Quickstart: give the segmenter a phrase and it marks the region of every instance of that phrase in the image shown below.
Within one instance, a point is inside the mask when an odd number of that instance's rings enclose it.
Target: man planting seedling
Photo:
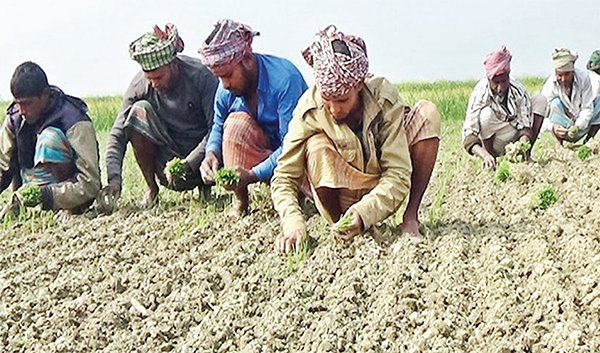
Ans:
[[[11,184],[16,193],[12,200],[30,208],[41,203],[42,209],[65,210],[77,212],[84,211],[94,200],[100,189],[100,175],[98,149],[95,131],[91,121],[87,114],[87,106],[82,100],[65,94],[57,87],[49,85],[46,75],[40,66],[32,62],[25,62],[17,67],[11,79],[10,87],[14,100],[7,110],[7,116],[0,131],[0,191],[5,190]]]
[[[234,169],[239,178],[238,182],[227,187],[235,194],[236,199],[229,215],[238,217],[245,213],[248,207],[248,185],[257,182],[269,182],[281,151],[282,140],[288,131],[288,124],[298,100],[307,87],[299,70],[287,59],[265,54],[254,53],[251,46],[253,39],[258,33],[245,24],[226,19],[219,21],[199,49],[200,59],[220,81],[215,98],[214,118],[206,148],[206,155],[201,165],[202,179],[208,184],[215,182],[215,175],[221,166]]]
[[[566,49],[556,49],[552,54],[552,63],[554,67],[554,72],[545,82],[541,93],[546,97],[549,104],[549,108],[547,117],[552,125],[552,130],[557,142],[557,146],[561,146],[564,141],[575,142],[584,138],[584,143],[594,137],[600,128],[600,98],[594,95],[592,83],[589,73],[573,66],[579,56]]]
[[[306,223],[298,201],[298,195],[304,176],[308,175],[317,208],[322,216],[332,225],[339,239],[348,241],[393,214],[400,206],[410,192],[409,202],[403,216],[403,231],[419,235],[418,209],[433,169],[439,144],[440,114],[432,102],[420,101],[411,109],[403,104],[395,87],[382,77],[374,78],[368,73],[369,64],[365,43],[361,38],[339,32],[333,25],[318,34],[318,39],[303,52],[304,58],[314,71],[316,84],[304,94],[295,110],[272,183],[272,195],[275,207],[281,218],[283,233],[276,246],[285,253],[298,248],[306,238]]]
[[[179,191],[206,187],[200,178],[199,167],[203,158],[206,139],[213,113],[213,100],[217,84],[217,80],[199,60],[178,53],[183,50],[183,43],[175,26],[168,23],[164,31],[157,26],[130,44],[129,51],[131,58],[139,64],[142,70],[134,78],[125,94],[122,107],[114,123],[107,142],[106,157],[108,184],[103,190],[101,196],[102,200],[108,199],[107,213],[112,211],[121,193],[123,160],[128,142],[132,145],[136,159],[149,190],[140,203],[141,208],[153,205],[158,195],[159,190],[157,182],[171,189]],[[167,170],[168,178],[164,172],[167,161],[171,161]]]
[[[511,143],[519,142],[524,143],[529,143],[529,149],[523,153],[523,158],[527,160],[541,128],[546,108],[546,100],[542,95],[538,94],[530,98],[523,85],[510,77],[510,62],[512,57],[509,51],[503,46],[499,50],[489,53],[484,60],[484,65],[486,72],[486,77],[478,82],[470,97],[463,126],[462,138],[464,147],[469,153],[482,159],[485,166],[489,168],[495,168],[497,157],[504,154],[505,148]]]

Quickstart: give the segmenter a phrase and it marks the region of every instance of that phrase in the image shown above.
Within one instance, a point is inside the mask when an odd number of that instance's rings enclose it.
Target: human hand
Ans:
[[[28,207],[34,207],[41,203],[41,190],[39,185],[30,183],[23,186],[16,191],[18,197],[23,206]]]
[[[343,241],[350,241],[356,236],[364,232],[364,228],[361,216],[356,210],[350,209],[343,215],[337,223],[332,226],[331,230],[335,237]],[[343,227],[340,226],[340,221],[346,216],[351,215],[352,222],[348,225]]]
[[[234,191],[238,189],[246,189],[249,184],[253,183],[258,181],[258,179],[253,171],[244,168],[240,166],[237,166],[231,169],[235,171],[239,178],[239,182],[232,184],[223,184],[223,188],[229,191]]]
[[[169,161],[166,165],[164,173],[167,179],[169,189],[177,191],[182,191],[186,184],[186,180],[189,175],[191,175],[191,169],[188,163],[184,160],[176,157]]]
[[[215,174],[216,174],[218,170],[220,165],[219,160],[215,152],[209,151],[202,162],[200,167],[200,171],[203,182],[208,185],[214,183]]]
[[[99,207],[99,212],[106,214],[111,214],[114,210],[121,193],[121,187],[120,183],[114,182],[109,182],[109,184],[102,189],[99,194],[97,200]]]
[[[306,231],[302,230],[295,230],[290,233],[279,238],[277,242],[276,246],[278,250],[284,253],[288,253],[294,250],[299,250],[302,244],[307,239]]]
[[[563,140],[569,137],[569,131],[565,128],[557,124],[553,124],[552,129],[553,134],[558,138],[562,140]]]
[[[496,164],[496,158],[487,151],[486,149],[479,145],[475,145],[472,149],[473,154],[478,156],[482,159],[484,167],[491,169],[495,168]]]

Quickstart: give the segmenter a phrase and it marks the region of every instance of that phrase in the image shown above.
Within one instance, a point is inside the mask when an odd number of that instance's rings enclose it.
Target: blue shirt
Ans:
[[[251,169],[260,181],[268,182],[272,176],[276,165],[276,161],[281,152],[283,139],[287,133],[289,121],[291,120],[293,111],[300,97],[307,88],[307,85],[298,69],[289,60],[273,56],[253,53],[257,60],[258,81],[257,85],[258,99],[256,121],[269,140],[273,151],[269,157]],[[222,149],[223,125],[225,120],[230,113],[242,111],[252,115],[243,97],[234,95],[222,86],[220,80],[214,100],[214,116],[213,123],[205,150],[207,154],[210,150],[221,157]]]

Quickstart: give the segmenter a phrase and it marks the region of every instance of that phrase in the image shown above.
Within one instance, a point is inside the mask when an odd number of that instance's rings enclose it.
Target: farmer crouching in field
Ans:
[[[496,157],[504,154],[506,145],[517,140],[530,143],[530,149],[526,152],[528,156],[537,138],[544,119],[546,107],[546,99],[541,94],[537,94],[530,98],[524,86],[519,82],[510,78],[510,63],[512,56],[503,45],[499,50],[489,53],[483,62],[486,72],[486,77],[478,82],[470,97],[463,126],[462,137],[464,147],[466,151],[482,159],[485,166],[491,168],[496,166]]]
[[[542,94],[547,98],[549,109],[547,117],[552,125],[552,131],[557,140],[557,146],[563,145],[563,141],[575,142],[584,137],[586,142],[597,134],[600,124],[600,99],[594,99],[590,77],[587,71],[573,67],[578,56],[573,54],[567,49],[556,49],[552,55],[552,61],[555,71],[546,81],[542,89]]]
[[[13,189],[17,189],[17,199],[25,206],[35,206],[40,203],[43,209],[62,210],[81,212],[91,204],[100,190],[100,177],[98,145],[94,128],[90,119],[86,114],[87,106],[82,100],[65,94],[57,87],[48,85],[47,76],[41,67],[32,62],[25,62],[17,67],[12,77],[10,87],[14,100],[7,110],[7,114],[0,132],[0,191],[4,190],[12,183]]]
[[[394,213],[401,205],[410,189],[410,199],[403,217],[403,230],[419,235],[418,209],[433,169],[439,144],[440,114],[431,102],[419,101],[412,110],[402,104],[396,88],[384,78],[373,78],[368,73],[368,61],[365,43],[361,38],[344,34],[331,25],[317,35],[319,39],[303,52],[304,58],[314,70],[316,84],[304,94],[295,110],[272,183],[272,194],[275,207],[281,217],[283,235],[278,241],[278,248],[286,253],[298,245],[306,238],[306,224],[298,202],[298,191],[304,174],[307,173],[319,213],[331,224],[345,214],[351,214],[352,223],[336,235],[343,240],[349,240]]]
[[[298,100],[307,87],[301,73],[290,61],[275,56],[253,53],[251,47],[253,37],[258,34],[246,25],[229,20],[220,20],[213,31],[202,44],[199,50],[201,61],[221,80],[215,98],[213,124],[206,147],[206,154],[201,166],[201,174],[205,183],[213,183],[218,169],[223,165],[236,171],[239,177],[239,182],[231,186],[224,186],[235,193],[236,198],[230,214],[237,218],[246,211],[248,206],[248,185],[259,181],[269,182],[273,174],[277,158],[280,154],[282,141],[288,130],[288,124]]]
[[[200,163],[204,157],[204,145],[211,122],[214,94],[216,90],[217,80],[199,60],[177,54],[183,50],[183,43],[174,25],[167,24],[164,32],[156,25],[153,32],[148,32],[130,44],[129,52],[132,59],[140,64],[142,71],[136,75],[125,93],[122,106],[112,128],[107,142],[106,159],[108,178],[108,186],[104,188],[103,195],[112,199],[110,212],[121,192],[123,159],[128,142],[131,142],[136,158],[149,190],[139,206],[145,207],[153,205],[159,191],[156,179],[163,185],[174,190],[187,190],[203,186],[199,172]],[[167,179],[164,172],[165,164],[176,157],[184,158],[180,173]]]

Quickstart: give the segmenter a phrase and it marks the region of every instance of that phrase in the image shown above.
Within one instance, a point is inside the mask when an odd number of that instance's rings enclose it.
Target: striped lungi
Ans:
[[[34,167],[30,168],[23,168],[21,172],[21,176],[24,184],[33,183],[40,185],[54,184],[59,181],[51,172],[48,163],[59,164],[74,164],[74,152],[66,136],[63,131],[56,127],[47,127],[38,135],[35,147],[34,162]]]
[[[322,187],[337,189],[340,200],[340,209],[344,212],[369,192],[378,184],[380,175],[363,173],[347,162],[337,150],[333,142],[324,134],[318,134],[308,138],[306,155],[307,165],[306,170],[317,208],[322,216],[331,224],[334,222],[328,210],[325,209],[315,190]],[[405,115],[404,126],[407,136],[409,151],[417,142],[433,138],[439,138],[441,122],[441,116],[434,104],[425,100],[421,100],[411,109],[405,108]]]
[[[166,163],[175,157],[185,158],[186,156],[177,151],[179,147],[168,133],[168,129],[163,120],[157,114],[150,102],[145,100],[141,100],[134,103],[131,108],[124,124],[125,128],[133,130],[141,134],[157,146],[156,165],[157,170],[164,170]],[[192,189],[203,184],[200,174],[199,169],[192,169],[190,175],[186,176],[186,179],[179,182],[176,188],[171,185],[163,185],[172,188],[178,191]]]

